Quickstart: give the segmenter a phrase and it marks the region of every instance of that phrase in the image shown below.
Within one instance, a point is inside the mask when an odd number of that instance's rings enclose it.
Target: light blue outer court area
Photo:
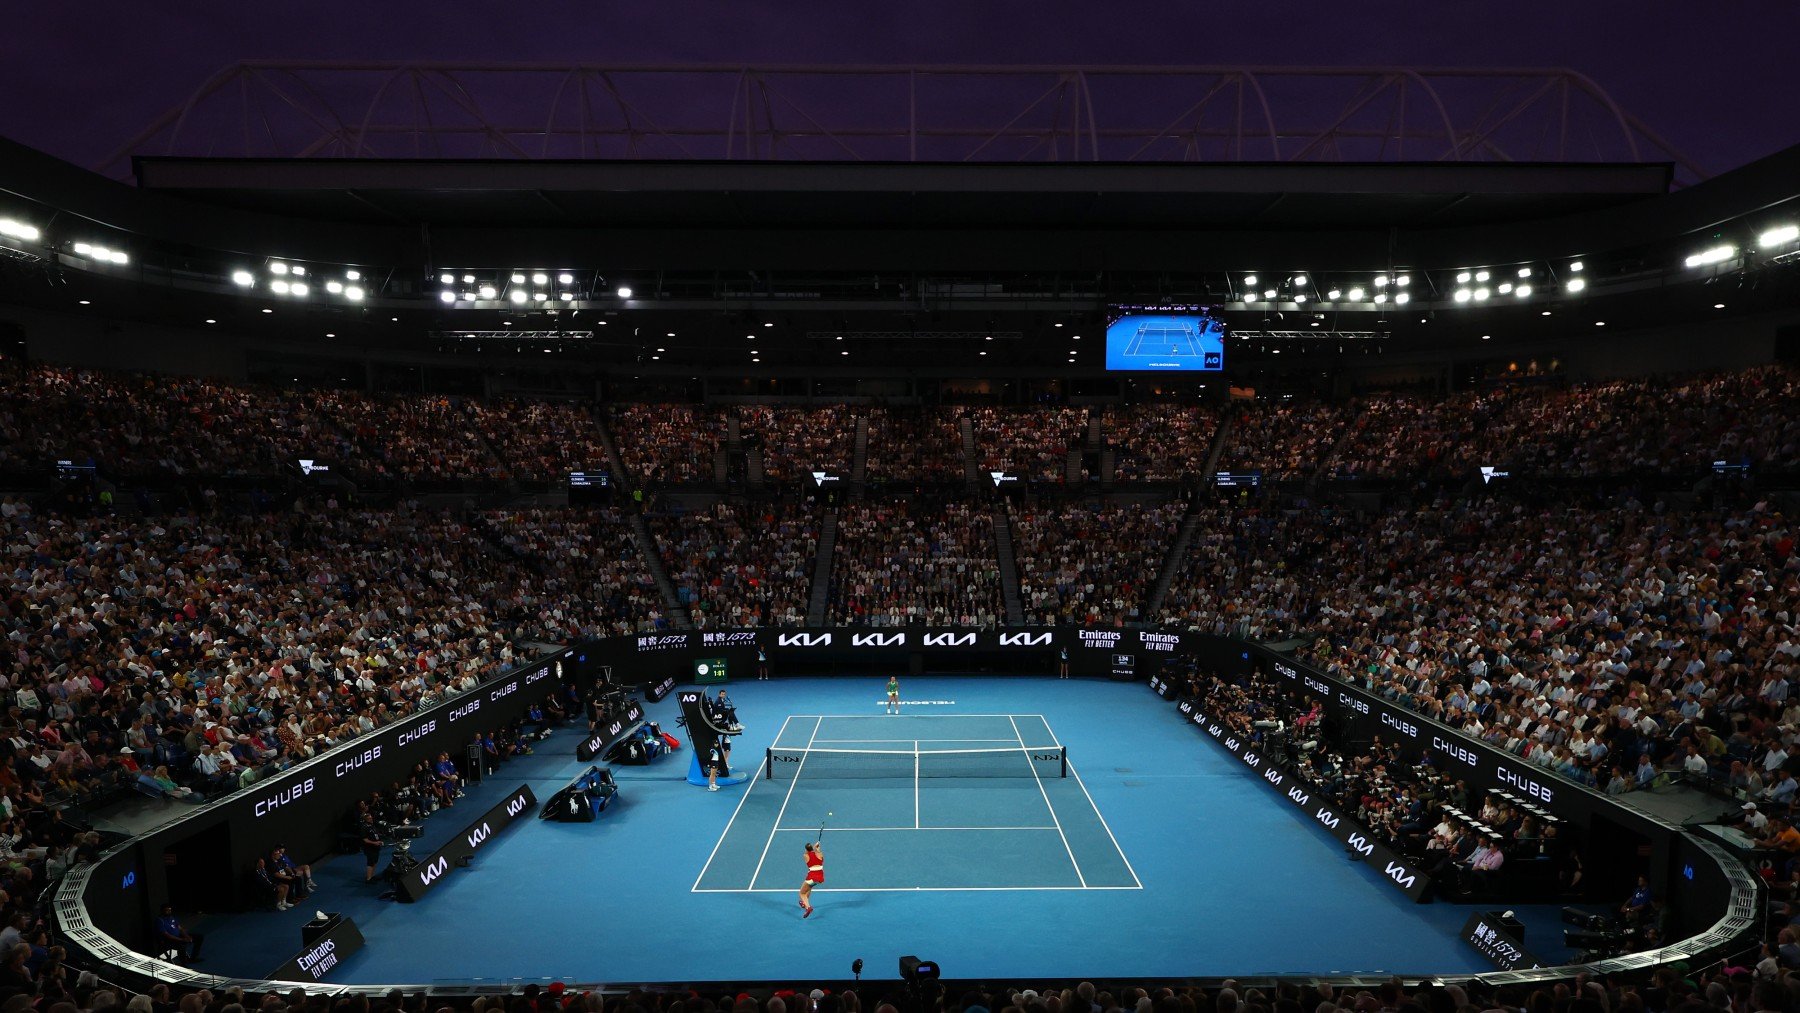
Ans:
[[[688,747],[647,767],[616,767],[621,800],[591,825],[522,820],[415,906],[382,901],[362,881],[361,856],[337,857],[314,867],[322,890],[296,910],[189,919],[208,936],[205,972],[260,977],[299,949],[299,927],[316,908],[354,917],[368,942],[330,977],[334,983],[444,983],[513,978],[616,982],[842,979],[861,957],[871,978],[890,977],[902,953],[939,961],[948,979],[1176,977],[1273,973],[1467,973],[1487,968],[1455,934],[1473,909],[1443,902],[1415,906],[1340,848],[1142,684],[997,676],[902,678],[903,715],[884,716],[885,678],[794,678],[730,685],[746,733],[736,739],[734,767],[762,767],[766,748],[811,749],[797,774],[710,791],[687,784]],[[518,783],[529,782],[541,801],[585,768],[573,758],[578,735],[565,729],[429,820],[414,853],[427,854]],[[805,872],[801,850],[826,815],[827,884],[813,895],[817,914],[803,921],[795,894]],[[673,697],[649,708],[649,717],[680,736]],[[1068,777],[1029,752],[1066,746]],[[1555,910],[1518,909],[1547,935]],[[874,758],[824,753],[828,749],[888,751]],[[1533,950],[1552,958],[1563,951],[1534,938]],[[928,753],[1001,749],[969,758]]]

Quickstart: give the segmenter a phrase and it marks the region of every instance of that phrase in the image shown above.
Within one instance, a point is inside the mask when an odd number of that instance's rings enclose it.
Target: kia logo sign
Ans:
[[[1315,819],[1320,823],[1329,829],[1336,829],[1341,821],[1330,809],[1322,808],[1315,813]]]
[[[777,647],[793,647],[810,648],[828,646],[832,641],[832,633],[799,633],[795,634],[777,634]]]
[[[516,797],[506,802],[506,811],[509,816],[516,816],[526,808],[527,803],[523,797]]]
[[[426,885],[432,885],[449,867],[449,859],[444,857],[439,857],[424,867],[420,877],[421,882]]]
[[[1001,634],[998,640],[999,646],[1006,647],[1020,646],[1024,647],[1039,646],[1047,646],[1051,644],[1053,635],[1050,631],[1035,633],[1028,633],[1024,632]]]
[[[1289,790],[1288,795],[1291,801],[1298,805],[1303,807],[1309,805],[1310,801],[1310,796],[1298,787],[1294,787]]]
[[[491,835],[492,831],[488,824],[484,822],[478,827],[470,831],[465,838],[471,849],[480,847]]]
[[[902,632],[884,634],[880,633],[852,634],[851,646],[856,647],[872,646],[877,647],[885,647],[904,646],[906,638],[906,634]]]
[[[1371,855],[1374,849],[1372,844],[1360,833],[1353,833],[1347,837],[1346,846],[1364,856]]]
[[[1386,864],[1385,874],[1398,885],[1407,888],[1412,887],[1416,881],[1414,876],[1398,863],[1390,861]]]
[[[973,646],[977,638],[974,632],[960,634],[944,633],[927,634],[922,637],[923,646],[934,647],[952,647]]]

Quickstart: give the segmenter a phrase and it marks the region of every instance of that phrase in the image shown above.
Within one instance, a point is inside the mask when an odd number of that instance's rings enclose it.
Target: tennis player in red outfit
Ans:
[[[806,877],[799,891],[799,903],[804,911],[803,918],[809,917],[814,911],[808,900],[815,886],[824,883],[824,859],[818,842],[807,842],[805,846]]]

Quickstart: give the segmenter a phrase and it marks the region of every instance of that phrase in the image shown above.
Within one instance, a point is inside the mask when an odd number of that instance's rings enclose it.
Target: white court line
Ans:
[[[767,841],[752,876],[750,887],[754,888],[754,883],[764,864],[776,832],[774,827],[778,827],[795,788],[799,782],[807,755],[803,753],[781,807],[773,824]],[[815,725],[813,735],[815,737],[823,719],[821,718]],[[811,738],[809,737],[808,749],[811,749]]]
[[[973,827],[926,827],[918,826],[910,828],[903,827],[827,827],[829,831],[834,833],[847,832],[908,832],[919,831],[923,832],[938,831],[1056,831],[1056,826],[995,826]],[[777,832],[798,832],[811,833],[817,828],[809,827],[796,828],[788,827],[779,827]]]
[[[750,793],[761,779],[753,775],[750,783],[741,797],[719,839],[695,881],[691,892],[697,891],[700,883],[735,821]],[[785,731],[791,716],[783,723],[774,741],[778,742]]]
[[[915,774],[915,822],[914,829],[920,829],[920,763],[919,740],[914,740]]]
[[[871,737],[867,738],[839,739],[815,738],[814,743],[846,743],[869,742],[902,742],[906,741],[921,742],[1005,742],[1009,743],[1014,740],[1005,737],[989,738],[933,738],[915,739]]]
[[[1012,714],[979,714],[943,713],[941,714],[909,715],[875,715],[861,714],[791,715],[795,717],[814,717],[826,719],[849,719],[875,721],[890,725],[895,723],[885,721],[886,716],[899,716],[922,720],[960,719],[967,718],[1013,718]]]
[[[814,893],[921,892],[1051,892],[1116,891],[1142,889],[1141,887],[1119,886],[1060,886],[1038,887],[882,887],[860,888],[815,888]],[[795,892],[790,888],[710,888],[693,891],[700,893],[772,893],[791,894]]]
[[[1035,762],[1030,761],[1034,780],[1038,786],[1053,820],[1056,824],[1059,835],[1071,860],[1074,869],[1083,888],[1087,886],[1085,878],[1063,831],[1060,822],[1048,797],[1047,791],[1044,787],[1036,769]],[[1029,750],[1025,743],[1013,718],[1009,715],[1008,720],[1012,724],[1021,748]],[[1063,761],[1066,763],[1066,756]]]
[[[1120,857],[1127,867],[1139,889],[1142,888],[1141,880],[1137,875],[1134,868],[1120,846],[1113,832],[1096,804],[1074,764],[1068,761],[1065,755],[1065,762],[1077,781],[1095,814],[1102,824]],[[1057,746],[1061,748],[1060,742],[1043,714],[1032,715],[1041,721]]]

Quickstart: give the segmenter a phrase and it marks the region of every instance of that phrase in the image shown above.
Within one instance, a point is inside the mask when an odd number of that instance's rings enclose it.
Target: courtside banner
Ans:
[[[1432,878],[1409,859],[1403,858],[1376,840],[1363,824],[1328,801],[1317,787],[1297,774],[1280,768],[1265,758],[1247,741],[1187,701],[1183,701],[1181,708],[1186,715],[1292,805],[1304,812],[1361,860],[1382,872],[1387,881],[1414,902],[1422,902],[1429,893]]]
[[[602,755],[627,734],[636,728],[643,718],[642,708],[637,701],[633,700],[624,715],[613,719],[597,729],[577,745],[576,755],[579,762],[590,762],[594,757]]]
[[[1526,760],[1403,707],[1353,683],[1258,646],[1268,670],[1280,677],[1280,681],[1307,697],[1322,700],[1340,726],[1351,728],[1361,738],[1381,737],[1385,741],[1399,744],[1407,755],[1428,760],[1432,766],[1475,790],[1504,792],[1528,807],[1585,828],[1598,811],[1648,837],[1660,834],[1662,827],[1596,792],[1545,771]]]
[[[397,887],[400,898],[409,902],[415,902],[440,883],[452,868],[470,859],[480,850],[490,845],[495,838],[523,815],[534,810],[537,800],[528,785],[521,785],[479,819],[440,848],[431,857],[400,877]]]

